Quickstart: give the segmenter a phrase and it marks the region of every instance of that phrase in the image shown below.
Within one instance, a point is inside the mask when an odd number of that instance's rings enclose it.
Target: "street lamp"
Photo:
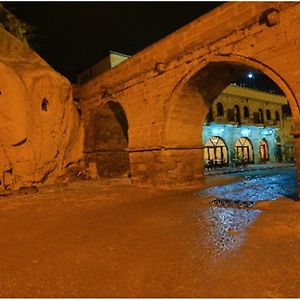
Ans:
[[[255,88],[255,77],[253,72],[249,72],[248,74],[247,72],[247,77],[249,80],[249,84],[252,80],[252,84],[250,84],[250,87]]]
[[[254,78],[254,74],[251,72],[250,71],[247,75],[248,78],[250,79]]]

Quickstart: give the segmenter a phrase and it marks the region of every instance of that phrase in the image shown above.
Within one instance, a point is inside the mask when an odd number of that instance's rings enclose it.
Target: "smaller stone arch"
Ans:
[[[128,121],[125,111],[119,102],[112,100],[108,100],[98,109],[91,113],[86,131],[85,140],[85,161],[98,177],[122,177],[130,175],[130,167],[128,147]]]

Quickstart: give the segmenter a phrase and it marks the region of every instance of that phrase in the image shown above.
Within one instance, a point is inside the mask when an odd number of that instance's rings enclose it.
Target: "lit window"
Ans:
[[[243,160],[248,163],[253,162],[253,148],[251,143],[249,139],[244,137],[242,137],[238,139],[235,144],[235,159],[242,160]]]

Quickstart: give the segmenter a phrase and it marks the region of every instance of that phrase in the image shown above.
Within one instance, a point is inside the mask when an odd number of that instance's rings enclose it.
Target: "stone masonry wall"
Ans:
[[[295,124],[295,133],[296,141],[300,135],[299,100],[300,92],[299,82],[300,62],[299,58],[300,48],[300,5],[296,2],[231,2],[223,5],[187,25],[132,57],[115,68],[100,75],[77,89],[83,110],[83,118],[87,129],[89,111],[97,110],[103,102],[112,99],[119,102],[126,113],[128,120],[128,145],[130,153],[131,176],[138,182],[143,183],[172,185],[174,184],[183,185],[199,182],[203,174],[201,140],[196,138],[200,136],[203,123],[212,102],[217,96],[231,81],[236,79],[249,67],[262,71],[274,81],[284,92],[290,104]],[[300,170],[300,151],[297,147],[300,142],[296,142],[296,155]]]

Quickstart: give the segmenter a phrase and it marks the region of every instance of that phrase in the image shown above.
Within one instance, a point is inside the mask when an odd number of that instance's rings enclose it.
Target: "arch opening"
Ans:
[[[207,141],[211,138],[217,136],[222,139],[227,146],[227,166],[236,167],[236,161],[255,164],[267,161],[271,163],[285,161],[284,156],[288,157],[288,147],[293,149],[294,143],[291,131],[294,125],[292,120],[297,120],[299,112],[297,108],[297,102],[285,82],[275,73],[262,64],[244,59],[229,58],[226,62],[223,58],[212,58],[215,60],[204,64],[188,74],[181,81],[170,98],[166,120],[164,141],[167,146],[182,146],[181,154],[182,164],[187,167],[181,169],[193,178],[203,178],[205,169],[208,165],[208,148]],[[257,80],[259,76],[263,76],[273,83],[272,90],[265,86],[265,90],[257,88],[258,84],[252,81]],[[285,145],[280,144],[283,160],[279,159],[277,138],[286,135]],[[247,75],[250,71],[252,75],[248,85],[243,84],[243,78],[249,80]],[[201,165],[191,164],[194,159],[202,161]],[[224,112],[222,116],[220,103]],[[295,151],[289,149],[289,154]],[[286,113],[278,115],[282,111]],[[209,121],[207,118],[209,112]]]
[[[124,110],[118,102],[113,101],[109,101],[100,108],[91,114],[85,136],[85,161],[98,177],[126,177],[130,175],[130,170],[129,155],[127,150],[128,146],[128,121]]]

